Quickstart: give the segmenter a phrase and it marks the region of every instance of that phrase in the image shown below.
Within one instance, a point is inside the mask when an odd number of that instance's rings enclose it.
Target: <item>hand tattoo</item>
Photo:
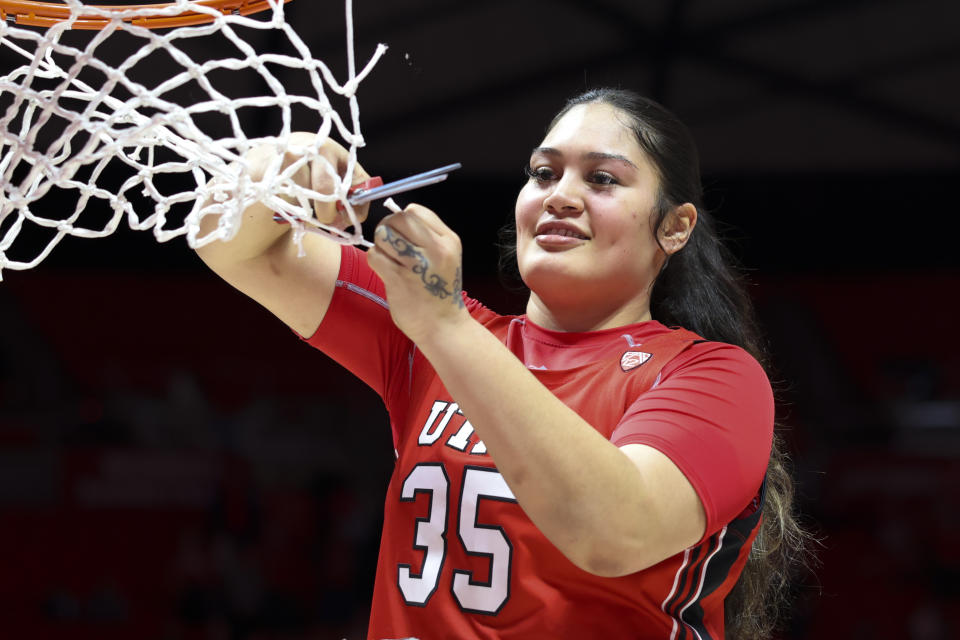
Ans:
[[[429,261],[423,253],[404,238],[396,233],[388,226],[383,226],[386,235],[385,240],[397,252],[399,257],[413,257],[416,261],[412,268],[413,272],[419,275],[427,291],[432,295],[442,300],[452,297],[454,304],[461,308],[465,306],[461,297],[462,279],[462,271],[460,266],[457,267],[452,287],[448,289],[448,282],[438,274],[429,272],[430,266]]]

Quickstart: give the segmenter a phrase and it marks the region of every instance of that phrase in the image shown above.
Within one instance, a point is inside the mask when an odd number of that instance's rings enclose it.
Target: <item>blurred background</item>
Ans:
[[[458,160],[465,166],[447,182],[415,195],[438,212],[465,241],[465,289],[501,313],[522,312],[524,292],[498,273],[497,231],[509,220],[527,156],[566,97],[607,84],[634,89],[664,102],[690,126],[701,147],[706,197],[746,271],[770,341],[781,420],[795,462],[802,512],[822,542],[819,568],[799,584],[792,616],[780,638],[945,640],[960,637],[960,254],[956,247],[960,164],[960,2],[857,0],[558,0],[467,3],[430,0],[356,0],[356,55],[362,65],[381,41],[391,48],[359,90],[365,167],[389,180]],[[123,229],[105,240],[66,239],[37,269],[4,272],[0,290],[0,638],[287,639],[364,637],[385,491],[394,455],[380,398],[300,341],[278,321],[206,270],[181,238],[161,245],[150,234]],[[337,2],[298,0],[287,5],[288,21],[340,79],[346,75],[343,5]],[[196,55],[216,58],[224,42],[195,43]],[[300,114],[299,128],[317,127],[310,114]],[[267,39],[260,46],[282,50],[286,43]],[[3,53],[4,74],[14,59]]]

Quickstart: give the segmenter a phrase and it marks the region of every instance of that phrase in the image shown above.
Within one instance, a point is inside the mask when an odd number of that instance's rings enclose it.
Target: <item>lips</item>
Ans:
[[[554,221],[540,224],[537,228],[535,234],[538,239],[542,238],[551,237],[571,238],[577,240],[588,240],[589,236],[583,232],[574,225],[561,222]]]

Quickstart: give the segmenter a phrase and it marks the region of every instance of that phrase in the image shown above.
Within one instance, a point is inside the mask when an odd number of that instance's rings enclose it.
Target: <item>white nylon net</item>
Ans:
[[[282,0],[269,0],[270,10],[248,16],[229,14],[186,0],[179,0],[167,12],[173,16],[189,10],[213,16],[211,24],[153,31],[128,22],[145,14],[158,15],[157,9],[130,9],[102,15],[113,20],[100,32],[71,31],[70,25],[78,14],[101,15],[77,0],[64,0],[71,10],[71,20],[46,29],[20,27],[0,20],[0,53],[20,63],[0,78],[0,173],[3,188],[0,203],[0,280],[4,269],[28,269],[38,265],[65,236],[102,237],[113,233],[124,218],[133,230],[151,230],[160,242],[184,235],[191,248],[235,236],[244,210],[259,200],[292,224],[298,242],[304,231],[319,231],[342,243],[365,244],[354,209],[346,204],[353,231],[344,231],[318,223],[312,216],[311,200],[345,201],[358,147],[363,147],[356,90],[387,48],[381,44],[359,73],[355,66],[351,0],[346,0],[347,79],[339,83],[326,64],[312,57],[310,49],[286,21]],[[336,185],[333,194],[319,194],[292,180],[301,167],[320,158],[316,150],[334,129],[350,151],[345,180],[326,162]],[[276,161],[256,180],[243,158],[261,144],[276,147]],[[317,133],[316,142],[303,148],[293,145],[294,113],[307,113],[309,131]],[[348,105],[349,117],[345,122],[325,93],[326,89]],[[200,237],[200,220],[207,215],[220,216],[215,229]],[[282,166],[284,151],[300,157],[286,168]],[[251,87],[251,76],[256,90],[242,95],[237,86]],[[301,79],[294,89],[289,74],[296,73]],[[267,42],[260,51],[252,42]]]

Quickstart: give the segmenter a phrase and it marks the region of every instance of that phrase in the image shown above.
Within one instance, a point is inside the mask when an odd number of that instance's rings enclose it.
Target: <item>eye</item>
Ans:
[[[556,178],[556,174],[550,167],[544,166],[534,168],[530,166],[525,167],[525,172],[528,177],[540,183],[546,182]]]
[[[591,174],[589,178],[592,183],[606,186],[609,185],[616,185],[620,184],[616,177],[609,173],[604,171],[598,171]]]

